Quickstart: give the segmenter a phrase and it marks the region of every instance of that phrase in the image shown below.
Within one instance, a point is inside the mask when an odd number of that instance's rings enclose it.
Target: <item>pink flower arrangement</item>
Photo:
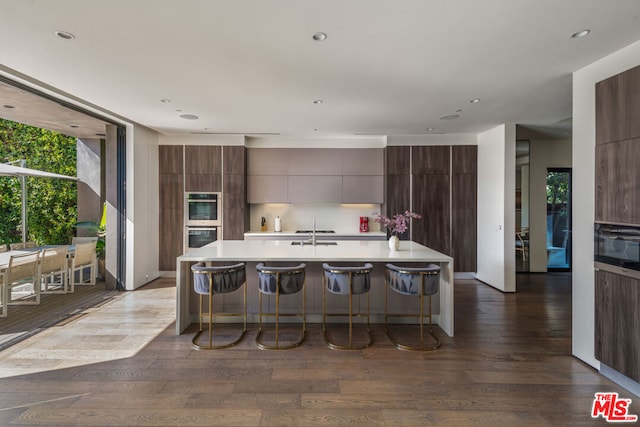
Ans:
[[[401,234],[407,231],[410,218],[421,219],[422,217],[420,214],[414,213],[407,210],[403,213],[398,213],[394,215],[390,218],[385,215],[379,215],[373,220],[378,223],[379,223],[387,229],[393,235]]]

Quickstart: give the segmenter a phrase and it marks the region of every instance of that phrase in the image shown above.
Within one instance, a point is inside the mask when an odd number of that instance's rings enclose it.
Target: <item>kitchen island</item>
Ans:
[[[192,278],[190,267],[194,262],[210,262],[214,264],[231,264],[239,262],[247,262],[247,302],[250,322],[257,322],[258,305],[257,274],[254,266],[260,262],[276,265],[280,264],[289,265],[301,262],[307,263],[306,298],[307,322],[322,322],[322,262],[341,265],[354,265],[369,262],[373,264],[371,295],[371,323],[382,323],[384,319],[384,272],[386,263],[396,263],[404,265],[423,265],[427,263],[435,263],[441,266],[439,297],[434,298],[433,319],[447,335],[454,336],[454,315],[453,258],[417,243],[409,241],[401,241],[399,251],[389,251],[388,241],[339,241],[332,245],[292,245],[292,241],[274,240],[248,241],[244,240],[228,240],[215,242],[200,248],[193,249],[177,258],[176,285],[177,296],[176,311],[176,334],[180,334],[193,322],[198,322],[197,295],[193,292],[191,284]],[[241,295],[225,294],[224,307],[232,306],[235,310],[242,300]],[[393,302],[390,297],[390,307],[395,311],[401,310],[407,305],[407,301]],[[339,304],[335,296],[328,295],[327,305]],[[299,304],[299,299],[291,298],[291,304]]]

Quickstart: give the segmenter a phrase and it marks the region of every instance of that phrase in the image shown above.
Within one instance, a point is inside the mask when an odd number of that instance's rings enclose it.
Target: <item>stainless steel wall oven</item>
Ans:
[[[222,225],[222,202],[221,193],[217,192],[187,192],[185,195],[185,226],[218,226]]]

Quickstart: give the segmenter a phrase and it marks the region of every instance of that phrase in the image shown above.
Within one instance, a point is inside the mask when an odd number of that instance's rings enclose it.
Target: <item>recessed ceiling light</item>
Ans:
[[[571,33],[571,38],[580,38],[586,36],[590,34],[591,30],[587,29],[582,29],[584,30],[581,30],[572,34]]]
[[[190,114],[183,114],[178,117],[180,117],[186,120],[196,120],[200,118],[196,115]]]
[[[316,104],[322,104],[323,102],[323,100],[317,99],[319,100],[314,100],[313,103]]]
[[[470,103],[478,103],[482,100],[481,99],[478,98],[470,100]]]
[[[434,130],[434,128],[430,127],[426,129],[426,131],[430,131],[429,132]]]
[[[327,34],[322,32],[318,32],[318,33],[313,34],[312,38],[316,41],[323,41],[327,39]]]
[[[172,100],[165,98],[160,99],[160,102],[163,103],[170,103],[171,101]]]
[[[315,128],[314,131],[316,132],[320,131],[320,128]]]
[[[8,109],[12,109],[16,108],[15,106],[7,104],[4,104],[3,107]]]
[[[449,114],[438,117],[441,120],[451,120],[456,119],[460,117],[459,114]]]
[[[58,30],[53,33],[58,37],[66,40],[70,40],[75,39],[75,35],[69,32],[65,31]]]

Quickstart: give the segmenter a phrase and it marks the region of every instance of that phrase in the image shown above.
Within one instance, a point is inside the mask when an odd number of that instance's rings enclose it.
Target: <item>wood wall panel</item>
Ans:
[[[452,174],[470,174],[477,175],[477,145],[463,145],[461,146],[451,146],[452,166]]]
[[[182,209],[160,209],[159,218],[160,245],[159,256],[159,269],[162,271],[174,271],[176,268],[176,258],[183,253],[183,223],[184,213]]]
[[[450,174],[450,156],[451,146],[413,146],[411,155],[412,161],[412,174],[416,175],[427,174]]]
[[[619,96],[620,83],[621,77],[617,75],[596,84],[596,144],[602,144],[619,140],[621,136],[622,132],[619,126],[619,118],[622,111],[621,99]]]
[[[185,191],[190,192],[222,192],[222,174],[185,174]]]
[[[183,174],[183,146],[171,145],[159,145],[159,170],[161,174]]]
[[[423,215],[422,220],[413,220],[413,240],[419,243],[446,254],[451,255],[450,234],[450,188],[449,175],[444,174],[440,175],[413,175],[413,189],[412,194],[414,211]]]
[[[596,164],[595,215],[596,221],[631,224],[640,224],[640,169],[638,165],[640,158],[640,138],[605,144],[596,145]]]
[[[388,146],[386,149],[386,170],[388,175],[395,175],[410,174],[411,161],[410,163],[411,155],[411,146]]]
[[[211,175],[222,174],[221,146],[185,146],[185,175],[189,174],[194,175],[198,174]]]
[[[640,281],[635,279],[603,271],[597,271],[595,287],[595,356],[599,361],[636,381],[640,381],[640,318]]]
[[[396,213],[403,212],[410,208],[411,186],[411,176],[408,174],[404,174],[400,175],[388,175],[386,179],[386,213],[388,217]],[[408,240],[410,235],[410,226],[408,231],[398,237],[402,240]]]
[[[477,271],[477,178],[475,174],[452,174],[452,196],[451,204],[452,214],[451,243],[452,247],[451,254],[454,258],[456,271],[471,272]]]
[[[183,192],[184,184],[182,175],[172,174],[159,174],[159,203],[161,209],[167,208],[172,209],[183,209],[184,199]]]
[[[243,146],[223,146],[223,168],[224,174],[245,174],[246,168],[246,148]]]

